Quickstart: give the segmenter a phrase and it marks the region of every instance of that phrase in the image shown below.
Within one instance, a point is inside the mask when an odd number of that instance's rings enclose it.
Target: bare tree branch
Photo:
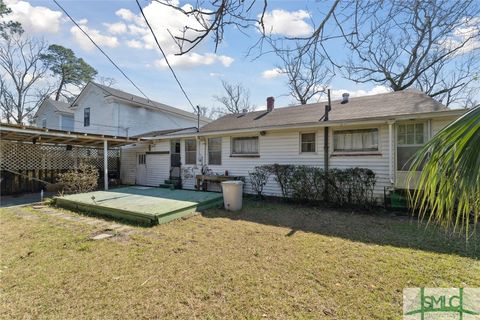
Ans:
[[[277,68],[280,72],[286,76],[290,95],[301,104],[306,104],[313,98],[319,99],[323,93],[325,93],[329,83],[335,74],[332,68],[327,67],[330,64],[327,58],[317,49],[317,45],[305,46],[297,42],[294,50],[289,47],[280,47],[273,41],[271,45],[275,52],[282,62]],[[305,51],[306,47],[310,49]]]
[[[346,66],[346,77],[360,83],[372,82],[389,86],[395,91],[404,90],[411,87],[417,88],[447,105],[459,101],[460,97],[475,81],[474,71],[479,69],[478,59],[472,59],[471,54],[480,52],[480,7],[475,0],[453,2],[446,0],[430,0],[426,1],[410,0],[389,0],[374,8],[370,7],[361,9],[362,20],[358,25],[362,27],[353,34],[348,35],[342,30],[352,55]]]
[[[231,84],[223,80],[222,81],[222,85],[225,92],[224,96],[213,96],[214,100],[220,103],[223,106],[220,108],[215,110],[216,113],[223,114],[227,114],[231,113],[236,114],[246,112],[255,111],[255,106],[250,105],[250,95],[249,90],[245,88],[242,84]]]
[[[51,94],[49,85],[40,85],[40,81],[46,74],[49,68],[41,60],[42,55],[47,48],[47,44],[43,41],[36,40],[16,34],[4,39],[0,40],[0,71],[2,74],[1,79],[0,106],[3,116],[7,122],[22,123],[29,119],[45,97]]]

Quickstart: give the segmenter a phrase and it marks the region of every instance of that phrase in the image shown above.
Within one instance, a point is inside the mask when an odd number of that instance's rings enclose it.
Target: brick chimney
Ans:
[[[268,97],[267,100],[267,111],[270,112],[274,109],[274,101],[275,101],[274,97]]]

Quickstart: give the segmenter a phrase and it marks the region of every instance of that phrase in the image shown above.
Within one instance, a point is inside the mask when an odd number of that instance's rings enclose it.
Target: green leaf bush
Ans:
[[[305,203],[314,203],[325,202],[336,206],[345,207],[355,207],[370,208],[377,205],[373,193],[376,182],[376,175],[371,169],[361,168],[335,169],[325,170],[319,167],[272,164],[274,165],[264,165],[255,167],[254,171],[249,173],[252,188],[260,196],[262,196],[263,190],[270,176],[274,177],[275,181],[279,184],[283,198],[289,200]]]

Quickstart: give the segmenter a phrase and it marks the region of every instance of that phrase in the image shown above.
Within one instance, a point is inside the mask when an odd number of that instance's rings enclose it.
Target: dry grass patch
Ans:
[[[1,213],[1,317],[9,319],[133,319],[197,318],[202,319],[285,319],[289,318],[326,319],[401,319],[402,288],[419,286],[480,287],[480,263],[473,243],[466,249],[464,239],[450,239],[433,230],[425,230],[414,221],[389,217],[356,214],[278,204],[248,201],[244,210],[236,215],[220,210],[210,210],[203,215],[150,228],[134,227],[128,241],[90,240],[90,236],[99,230],[92,226],[71,221],[54,224],[55,218],[32,211],[39,219],[26,219],[14,213],[15,209],[3,209]]]

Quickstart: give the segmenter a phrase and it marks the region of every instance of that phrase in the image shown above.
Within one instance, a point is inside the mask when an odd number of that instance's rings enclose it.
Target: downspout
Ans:
[[[391,185],[394,185],[394,175],[393,170],[394,166],[393,147],[394,149],[393,143],[394,145],[393,135],[394,137],[393,130],[393,126],[395,122],[396,121],[390,121],[388,122],[389,130],[389,180]]]
[[[329,127],[325,126],[327,127],[324,127],[324,168],[326,172],[329,168]],[[328,121],[329,119],[329,111],[331,111],[331,102],[330,89],[328,89],[328,105],[325,105],[325,113],[323,119],[323,121]]]
[[[199,105],[195,106],[197,107],[197,132],[199,132],[200,126],[200,107]]]
[[[329,197],[328,183],[329,157],[329,127],[325,125],[324,130],[324,160],[325,180],[324,195],[324,199],[328,201]],[[328,105],[325,106],[325,113],[323,119],[323,121],[328,121],[329,119],[329,111],[331,111],[331,102],[330,89],[328,89]]]

